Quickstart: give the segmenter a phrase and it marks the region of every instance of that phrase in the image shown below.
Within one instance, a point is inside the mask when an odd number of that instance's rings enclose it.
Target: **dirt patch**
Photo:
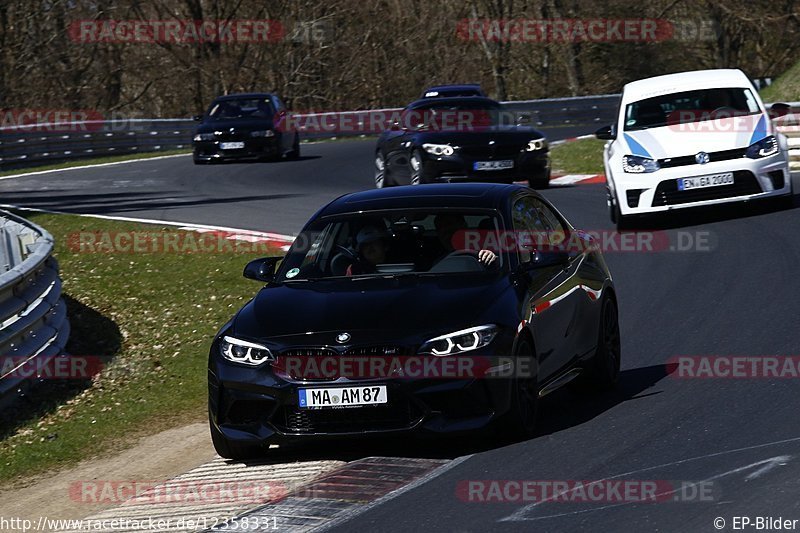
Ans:
[[[89,504],[74,500],[70,494],[70,489],[75,487],[77,482],[85,481],[114,480],[164,481],[213,459],[215,455],[206,424],[198,423],[164,431],[144,438],[128,450],[111,457],[83,461],[73,468],[36,476],[36,480],[23,487],[6,486],[0,487],[0,499],[3,503],[3,516],[7,518],[21,518],[36,521],[41,515],[49,518],[72,519],[83,518],[119,504]]]

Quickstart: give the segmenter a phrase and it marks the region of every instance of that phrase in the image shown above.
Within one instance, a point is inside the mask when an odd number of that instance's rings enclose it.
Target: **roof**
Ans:
[[[711,69],[676,73],[643,79],[626,84],[623,90],[623,103],[632,102],[656,96],[695,89],[726,87],[734,87],[751,88],[752,84],[748,77],[739,69]]]
[[[517,191],[530,191],[526,186],[505,184],[477,183],[442,183],[413,186],[402,186],[368,190],[345,195],[331,202],[319,212],[319,216],[325,216],[363,211],[404,208],[483,208],[496,209],[500,208],[504,200]]]
[[[478,104],[478,105],[483,104],[487,106],[500,106],[499,102],[487,97],[475,96],[456,96],[458,97],[425,98],[416,100],[407,106],[409,108],[414,108],[426,106],[434,106],[438,107],[442,106],[453,105],[457,106],[465,104],[473,105]]]
[[[474,91],[485,94],[479,83],[466,83],[464,84],[446,84],[434,85],[429,87],[423,91],[421,97],[424,98],[427,93],[435,92]]]
[[[216,100],[226,100],[230,99],[251,98],[267,98],[272,96],[272,93],[233,93],[226,95],[221,95],[213,99]]]

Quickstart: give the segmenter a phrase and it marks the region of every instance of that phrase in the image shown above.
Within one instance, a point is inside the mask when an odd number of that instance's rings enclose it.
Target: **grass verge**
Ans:
[[[582,139],[559,145],[551,149],[551,163],[553,174],[603,174],[603,147],[606,141],[595,139]]]
[[[760,91],[760,96],[764,102],[787,102],[800,101],[800,62],[798,62],[779,77],[770,85]]]
[[[254,257],[281,254],[278,249],[233,251],[221,253],[89,253],[77,251],[76,232],[166,232],[198,236],[169,227],[85,218],[71,215],[21,214],[50,231],[57,241],[56,249],[73,330],[68,348],[71,354],[114,356],[109,366],[82,387],[58,386],[57,394],[35,392],[26,402],[37,406],[0,439],[0,481],[9,482],[50,469],[72,465],[81,460],[123,449],[135,439],[176,425],[206,420],[207,349],[214,334],[259,287],[241,276],[243,265]]]
[[[52,170],[57,170],[74,167],[120,162],[131,160],[139,160],[172,155],[190,154],[192,150],[177,149],[175,150],[167,150],[156,152],[150,152],[131,154],[85,159],[81,159],[46,165],[13,169],[0,171],[0,176],[12,175]]]

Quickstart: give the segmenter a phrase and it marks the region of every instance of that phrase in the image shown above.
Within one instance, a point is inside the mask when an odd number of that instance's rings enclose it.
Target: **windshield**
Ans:
[[[494,261],[487,265],[478,260],[478,249],[466,236],[471,229],[476,232],[499,231],[499,219],[495,211],[455,210],[425,210],[416,209],[350,214],[321,221],[302,233],[295,241],[281,267],[277,280],[292,281],[341,277],[390,276],[409,274],[445,275],[484,272],[502,270],[504,263],[502,254],[496,256]]]
[[[424,105],[405,110],[403,119],[406,126],[415,129],[422,129],[445,130],[451,128],[471,130],[475,128],[501,125],[504,118],[501,105],[495,103],[479,102],[435,103],[437,99],[431,98],[431,105]]]
[[[624,130],[629,131],[709,120],[760,113],[759,107],[751,91],[745,88],[713,88],[669,94],[637,101],[627,105]]]
[[[213,120],[244,119],[271,119],[274,113],[274,108],[269,98],[243,98],[239,99],[228,99],[216,101],[212,104],[208,112],[208,117]]]

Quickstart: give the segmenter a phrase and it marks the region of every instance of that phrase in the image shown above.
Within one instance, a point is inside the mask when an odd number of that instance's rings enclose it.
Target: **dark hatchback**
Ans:
[[[287,110],[282,102],[276,95],[265,93],[242,93],[218,97],[213,101],[204,115],[199,115],[194,118],[201,122],[193,137],[193,156],[195,164],[210,163],[226,160],[246,158],[268,160],[284,157],[294,159],[300,156],[299,136],[297,131],[287,125],[290,123]]]
[[[215,448],[222,457],[242,459],[265,453],[267,446],[318,439],[400,433],[435,434],[466,432],[498,427],[518,439],[533,435],[539,398],[568,383],[593,389],[615,385],[619,372],[620,348],[615,288],[601,253],[586,234],[575,230],[553,206],[526,186],[488,184],[441,184],[424,187],[402,187],[347,194],[324,207],[310,220],[284,258],[261,258],[246,265],[244,276],[267,283],[219,332],[211,345],[208,371],[210,428]],[[524,232],[546,235],[544,239],[569,237],[582,246],[549,246],[542,240],[535,246],[497,246],[488,254],[489,243]],[[339,365],[349,361],[367,362],[367,369],[343,371]],[[438,367],[463,364],[468,372],[438,372]],[[409,361],[428,366],[412,375],[404,365]],[[326,364],[337,371],[320,372]]]
[[[533,188],[543,188],[548,185],[550,176],[549,148],[544,135],[536,129],[520,123],[522,119],[495,101],[485,97],[464,97],[460,98],[425,98],[412,103],[403,110],[399,119],[379,137],[375,151],[374,176],[376,187],[442,182],[469,181],[510,183],[516,180],[524,180]]]

